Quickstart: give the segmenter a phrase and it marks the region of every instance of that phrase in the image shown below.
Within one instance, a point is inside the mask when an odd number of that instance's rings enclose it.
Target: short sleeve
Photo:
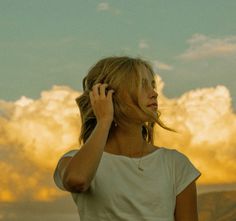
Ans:
[[[187,156],[186,156],[182,153],[174,149],[172,152],[173,154],[173,177],[176,196],[184,190],[189,184],[195,180],[196,180],[201,176],[201,172],[193,165]]]
[[[66,191],[66,190],[63,185],[62,180],[59,173],[58,169],[60,165],[61,160],[65,157],[72,157],[80,150],[71,150],[67,152],[59,159],[59,160],[57,164],[56,169],[54,171],[53,178],[56,185],[56,186],[62,190]],[[64,171],[66,170],[62,171],[62,174],[64,174]]]

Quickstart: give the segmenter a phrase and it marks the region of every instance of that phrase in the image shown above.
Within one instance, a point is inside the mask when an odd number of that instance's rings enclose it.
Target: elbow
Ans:
[[[63,180],[63,184],[66,190],[68,190],[70,192],[84,192],[86,189],[86,182],[82,179],[78,179],[80,178],[69,176],[65,176]]]

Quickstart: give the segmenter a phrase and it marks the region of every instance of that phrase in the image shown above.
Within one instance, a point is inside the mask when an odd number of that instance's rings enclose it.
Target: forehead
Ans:
[[[146,80],[151,82],[154,83],[155,83],[155,81],[154,77],[150,71],[151,70],[149,70],[144,66],[143,65],[140,69],[140,76],[142,81],[146,81]]]

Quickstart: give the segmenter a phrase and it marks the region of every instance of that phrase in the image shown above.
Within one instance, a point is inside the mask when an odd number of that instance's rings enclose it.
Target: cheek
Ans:
[[[141,95],[139,98],[139,102],[142,107],[143,105],[143,108],[146,108],[147,103],[147,99],[144,95],[144,93],[142,97]]]
[[[132,105],[132,107],[128,107],[126,110],[126,114],[128,115],[129,119],[131,122],[135,122],[142,123],[151,121],[150,115],[149,117],[145,112],[143,112],[139,107],[135,105]],[[146,109],[145,106],[144,109]]]

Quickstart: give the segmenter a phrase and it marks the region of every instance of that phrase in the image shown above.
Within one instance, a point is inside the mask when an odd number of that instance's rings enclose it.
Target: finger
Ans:
[[[106,84],[102,84],[100,87],[100,94],[101,98],[105,98],[106,96],[105,92],[105,88],[108,87],[108,84],[104,83]]]
[[[102,83],[98,83],[94,85],[93,88],[93,94],[95,99],[99,97],[99,87],[101,84]]]
[[[107,95],[108,99],[110,99],[111,101],[112,97],[112,96],[115,91],[112,89],[110,90],[109,90]]]
[[[94,101],[93,92],[91,91],[90,90],[89,95],[91,104],[93,105]]]

